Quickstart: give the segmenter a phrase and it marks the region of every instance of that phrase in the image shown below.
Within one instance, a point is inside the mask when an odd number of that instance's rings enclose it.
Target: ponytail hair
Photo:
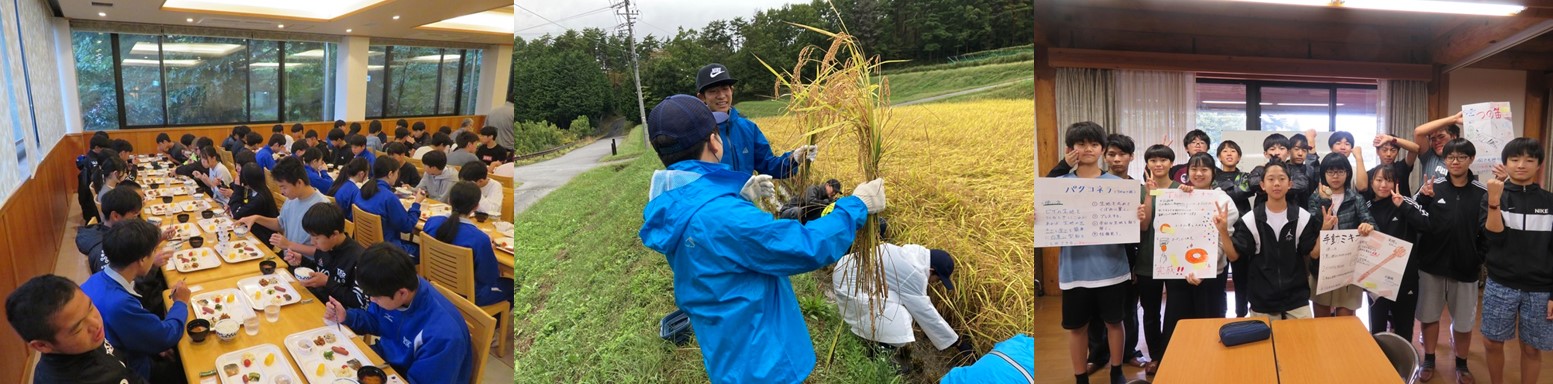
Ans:
[[[112,149],[103,149],[99,155],[103,158],[92,178],[91,185],[94,190],[101,191],[105,185],[108,177],[114,172],[125,173],[129,167],[126,161],[119,157],[118,152]]]
[[[452,208],[446,220],[437,230],[434,236],[437,240],[450,244],[458,234],[461,225],[459,218],[470,215],[476,208],[481,198],[481,191],[473,182],[465,181],[459,181],[451,187],[448,194],[448,203]]]
[[[387,177],[390,173],[398,171],[400,167],[398,163],[390,157],[377,158],[373,164],[372,169],[372,179],[379,179]],[[361,187],[361,196],[365,199],[370,199],[379,192],[378,184],[371,179]]]
[[[345,182],[347,182],[356,174],[368,171],[369,163],[364,157],[356,157],[351,160],[342,168],[334,182],[326,194],[333,196]]]

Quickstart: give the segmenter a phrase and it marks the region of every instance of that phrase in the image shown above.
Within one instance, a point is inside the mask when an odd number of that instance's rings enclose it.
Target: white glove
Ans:
[[[757,203],[762,199],[774,195],[774,184],[770,175],[756,175],[749,178],[740,191],[740,196],[753,203]]]
[[[878,213],[882,211],[886,208],[886,199],[883,179],[879,178],[859,185],[854,189],[854,195],[863,201],[869,213]]]
[[[818,150],[816,145],[807,145],[799,147],[793,151],[791,156],[794,161],[802,161],[806,160],[811,162],[815,160]]]

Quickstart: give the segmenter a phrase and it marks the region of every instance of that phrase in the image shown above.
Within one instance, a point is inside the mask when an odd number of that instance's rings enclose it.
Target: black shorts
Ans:
[[[1126,285],[1129,281],[1099,288],[1077,288],[1062,290],[1062,328],[1071,330],[1080,328],[1090,323],[1092,319],[1097,318],[1106,323],[1115,324],[1123,321],[1126,311]]]

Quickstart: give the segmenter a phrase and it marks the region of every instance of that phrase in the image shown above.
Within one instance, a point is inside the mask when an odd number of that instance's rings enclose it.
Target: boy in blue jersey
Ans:
[[[182,381],[182,373],[178,368],[179,362],[157,356],[175,348],[184,333],[184,326],[189,316],[188,304],[190,292],[181,281],[172,284],[169,306],[165,318],[158,316],[142,306],[139,298],[142,294],[132,286],[132,282],[165,264],[170,252],[155,252],[162,233],[155,225],[139,219],[132,219],[115,225],[107,231],[102,249],[108,260],[108,267],[92,275],[81,287],[101,314],[108,342],[117,347],[116,354],[134,371],[149,382]],[[162,294],[147,292],[143,294]]]
[[[348,309],[332,296],[326,305],[325,321],[345,325],[357,333],[380,336],[380,341],[372,347],[387,363],[413,383],[468,383],[474,373],[474,359],[469,330],[457,307],[440,294],[428,281],[417,276],[416,267],[410,256],[397,246],[386,243],[378,243],[368,248],[362,255],[359,264],[370,268],[356,268],[356,286],[368,297],[370,304],[364,309]]]
[[[657,105],[649,116],[652,146],[667,169],[655,172],[639,235],[645,245],[665,255],[674,275],[675,301],[688,315],[696,333],[710,381],[717,383],[767,382],[800,383],[814,370],[815,358],[813,345],[788,276],[827,267],[845,254],[868,215],[886,208],[882,178],[857,186],[854,196],[837,199],[833,213],[807,223],[775,219],[738,194],[751,176],[720,162],[724,150],[713,112],[701,101],[689,95],[674,95]]]

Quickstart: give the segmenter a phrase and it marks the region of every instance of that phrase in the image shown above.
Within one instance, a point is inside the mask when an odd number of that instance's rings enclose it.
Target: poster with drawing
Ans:
[[[1155,216],[1151,223],[1154,231],[1153,258],[1153,274],[1155,279],[1184,279],[1190,272],[1199,278],[1211,278],[1217,275],[1220,251],[1218,230],[1212,222],[1217,210],[1217,194],[1224,193],[1219,191],[1203,191],[1188,193],[1173,189],[1162,189],[1153,191],[1157,196],[1155,203]]]
[[[1350,284],[1358,286],[1374,294],[1392,300],[1396,299],[1413,244],[1374,230],[1367,236],[1360,236],[1357,230],[1332,230],[1320,232],[1321,262],[1316,290],[1317,294],[1326,293]]]
[[[1494,165],[1501,163],[1500,155],[1504,145],[1514,138],[1514,133],[1511,108],[1509,102],[1487,102],[1483,103],[1462,105],[1463,119],[1462,136],[1474,144],[1476,155],[1470,169],[1481,181],[1493,177],[1491,171]]]
[[[1140,238],[1140,224],[1137,217],[1138,208],[1142,200],[1142,186],[1136,180],[1110,179],[1051,178],[1037,178],[1035,185],[1035,247],[1051,247],[1137,243]]]

